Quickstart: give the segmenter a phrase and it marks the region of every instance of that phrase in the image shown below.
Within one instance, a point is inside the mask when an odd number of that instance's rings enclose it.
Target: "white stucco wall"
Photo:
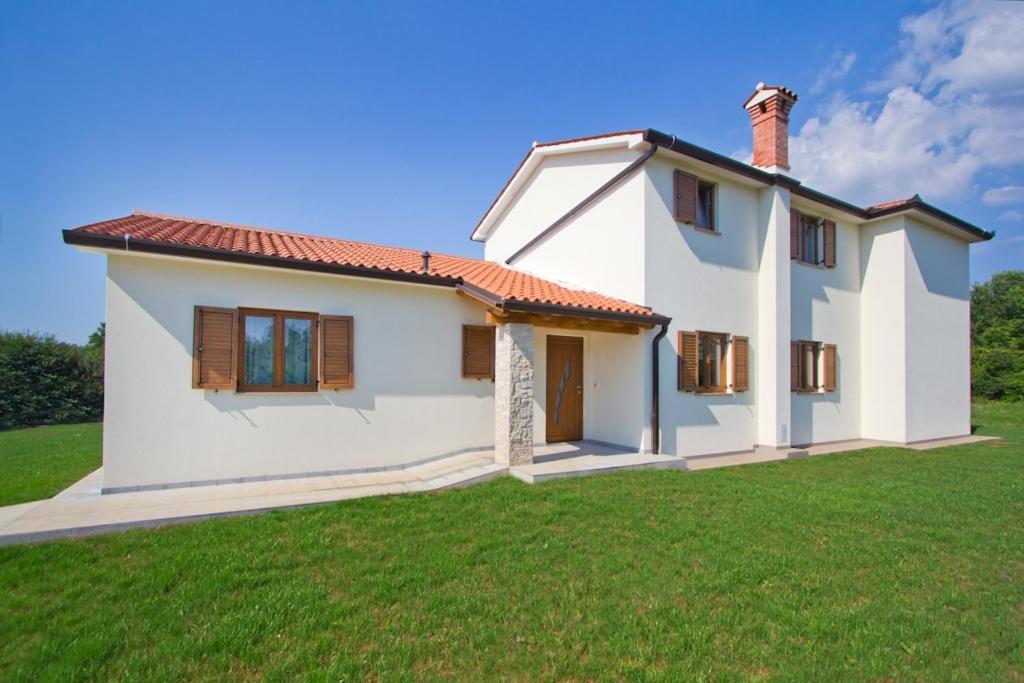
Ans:
[[[735,183],[706,169],[699,169],[659,154],[645,165],[644,243],[645,293],[642,303],[673,319],[668,336],[659,344],[660,361],[662,452],[681,456],[747,450],[757,442],[757,418],[755,404],[756,368],[759,361],[757,325],[758,199],[756,190]],[[746,336],[750,338],[751,387],[747,392],[722,395],[699,395],[677,391],[677,332],[681,330],[703,330]],[[673,218],[673,172],[675,165],[717,183],[717,224],[720,234],[715,236],[678,223]]]
[[[492,447],[494,437],[493,383],[461,378],[461,325],[482,323],[483,310],[447,288],[137,255],[108,256],[106,405],[104,440],[104,485],[108,488],[289,474],[397,465],[464,449]],[[355,389],[287,394],[217,392],[191,389],[194,305],[262,307],[354,316]]]
[[[644,181],[642,173],[636,173],[620,185],[513,262],[512,266],[545,278],[634,302],[641,302],[644,298],[644,245],[643,222]],[[601,183],[590,187],[591,193]]]
[[[634,301],[642,299],[642,222],[643,184],[638,174],[628,179],[514,261],[512,267],[568,285]],[[491,236],[485,244],[485,259],[501,263],[637,158],[643,150],[619,147],[576,152],[545,157],[517,197],[501,215]]]
[[[808,444],[859,438],[861,429],[860,421],[861,399],[860,385],[861,369],[860,233],[857,225],[841,220],[839,216],[831,215],[827,217],[836,220],[836,267],[831,269],[791,261],[791,335],[794,340],[803,339],[835,344],[837,348],[837,391],[811,394],[791,393],[792,444]],[[811,215],[821,215],[812,208],[797,205],[797,209]],[[783,349],[784,357],[788,364],[788,349]]]
[[[909,442],[968,434],[970,430],[969,244],[961,239],[904,215],[862,226],[861,251],[863,277],[861,303],[862,335],[862,433],[867,438]]]
[[[906,366],[906,440],[910,442],[970,434],[970,336],[969,245],[964,241],[910,218],[905,218],[905,250],[906,332],[907,355]]]
[[[905,275],[905,236],[902,216],[888,219],[860,227],[861,278],[861,436],[866,438],[904,442],[906,438],[906,301],[904,289]]]

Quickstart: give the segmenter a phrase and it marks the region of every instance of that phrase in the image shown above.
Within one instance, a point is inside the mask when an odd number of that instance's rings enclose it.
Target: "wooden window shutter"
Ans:
[[[791,209],[790,214],[791,219],[790,232],[790,252],[791,260],[798,260],[801,252],[800,247],[800,213]]]
[[[354,388],[354,347],[353,318],[349,316],[337,316],[321,315],[319,319],[321,355],[321,387],[327,389]]]
[[[830,392],[836,390],[837,384],[837,347],[833,344],[826,344],[823,346],[824,354],[824,390]]]
[[[733,336],[732,341],[733,381],[733,392],[740,392],[747,391],[749,387],[749,342],[747,337],[739,336]]]
[[[236,309],[196,306],[194,313],[194,342],[192,387],[199,389],[234,389],[236,385],[236,353],[238,313]]]
[[[462,339],[462,376],[466,378],[485,379],[494,379],[495,342],[495,326],[464,325]]]
[[[790,371],[791,391],[797,391],[801,385],[800,362],[800,342],[791,342],[791,356]]]
[[[823,220],[824,258],[824,265],[829,268],[835,267],[836,261],[836,226],[833,221]]]
[[[696,332],[690,332],[678,331],[678,340],[679,359],[678,370],[678,388],[682,391],[695,391],[698,383],[698,336]]]
[[[698,182],[696,177],[677,169],[674,174],[675,216],[675,221],[691,224],[696,224],[697,208],[697,190]]]

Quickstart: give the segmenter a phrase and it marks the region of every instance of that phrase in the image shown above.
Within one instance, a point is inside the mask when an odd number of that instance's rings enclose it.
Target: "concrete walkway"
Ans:
[[[534,464],[509,468],[495,463],[492,452],[484,451],[456,456],[405,469],[380,472],[143,491],[101,495],[102,469],[97,470],[52,498],[0,508],[0,546],[62,537],[83,536],[125,529],[191,522],[215,517],[248,514],[273,509],[283,509],[363,497],[438,490],[469,485],[507,474],[530,484],[550,479],[643,468],[697,470],[806,457],[873,447],[899,445],[875,441],[857,440],[799,448],[781,449],[757,448],[749,452],[688,458],[638,453],[590,442],[550,445],[536,448]],[[969,436],[908,445],[917,450],[997,440],[993,437]]]
[[[102,467],[51,499],[0,509],[0,545],[37,541],[51,538],[89,535],[129,528],[154,526],[195,521],[220,516],[247,514],[272,509],[296,507],[362,497],[437,490],[472,484],[507,473],[507,468],[495,463],[488,453],[470,453],[406,469],[382,472],[180,488],[101,495]]]

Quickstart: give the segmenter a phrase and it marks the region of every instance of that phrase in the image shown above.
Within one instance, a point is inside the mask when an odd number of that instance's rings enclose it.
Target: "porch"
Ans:
[[[619,446],[590,441],[554,443],[534,447],[533,463],[509,467],[509,475],[527,483],[531,484],[553,479],[591,475],[638,469],[687,469],[686,460],[679,457],[633,451]]]

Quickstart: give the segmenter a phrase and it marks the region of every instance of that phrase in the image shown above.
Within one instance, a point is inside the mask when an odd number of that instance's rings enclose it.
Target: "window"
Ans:
[[[791,390],[800,392],[835,391],[837,384],[837,347],[833,344],[825,344],[815,341],[792,341],[791,346]]]
[[[691,391],[699,393],[724,393],[730,388],[727,379],[727,354],[730,344],[729,335],[725,333],[705,332],[688,332],[680,331],[678,344],[679,352],[679,390],[684,391]],[[734,391],[747,391],[748,379],[748,343],[746,337],[738,337],[734,340],[741,342],[732,349],[733,357]]]
[[[698,391],[725,391],[725,364],[726,334],[698,332]]]
[[[710,231],[716,231],[715,216],[715,184],[703,181],[688,173],[677,169],[674,174],[674,213],[676,221],[693,225],[699,228]]]
[[[831,268],[835,266],[836,227],[834,222],[792,211],[790,236],[791,242],[791,259],[804,263]]]
[[[710,231],[715,231],[714,208],[714,185],[704,182],[699,181],[697,187],[697,209],[695,226]]]
[[[805,216],[801,216],[800,223],[800,239],[801,243],[800,260],[806,263],[815,264],[819,264],[819,239],[820,223],[818,219]]]
[[[238,391],[316,391],[317,367],[316,328],[317,314],[296,312],[239,308],[240,343]]]

